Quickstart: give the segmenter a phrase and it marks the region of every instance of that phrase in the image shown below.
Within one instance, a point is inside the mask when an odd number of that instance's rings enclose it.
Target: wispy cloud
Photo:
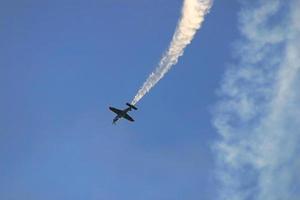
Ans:
[[[219,199],[238,200],[254,199],[261,200],[293,200],[300,199],[300,156],[300,44],[300,14],[298,10],[300,6],[300,0],[260,0],[243,3],[244,9],[239,13],[240,29],[243,37],[236,46],[236,63],[228,69],[224,77],[219,93],[221,99],[216,107],[213,122],[220,136],[214,147],[217,157],[217,165],[216,174],[221,184],[219,195]]]

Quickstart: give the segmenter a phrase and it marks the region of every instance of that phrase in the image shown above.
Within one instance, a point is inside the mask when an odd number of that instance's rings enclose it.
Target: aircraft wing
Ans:
[[[113,107],[109,107],[110,110],[118,115],[122,113],[122,110],[117,109]]]
[[[132,122],[135,120],[127,114],[126,113],[123,117],[128,120]]]

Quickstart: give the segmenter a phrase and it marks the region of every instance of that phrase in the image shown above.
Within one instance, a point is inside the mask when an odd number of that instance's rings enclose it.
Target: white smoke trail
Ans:
[[[212,4],[212,0],[184,0],[182,11],[182,15],[179,21],[168,50],[166,52],[159,63],[158,67],[150,75],[139,90],[132,102],[133,106],[162,78],[169,71],[172,66],[178,62],[178,58],[183,55],[185,47],[190,44],[194,36],[197,31],[201,26],[202,22],[204,21],[204,17],[208,12]]]

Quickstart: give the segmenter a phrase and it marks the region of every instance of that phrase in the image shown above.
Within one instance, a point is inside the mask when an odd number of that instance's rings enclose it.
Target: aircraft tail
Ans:
[[[133,105],[129,103],[126,103],[126,105],[135,110],[138,110],[137,107],[136,107]]]

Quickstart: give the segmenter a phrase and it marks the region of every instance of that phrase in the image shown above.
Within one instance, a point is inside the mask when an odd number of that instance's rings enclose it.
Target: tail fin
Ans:
[[[135,110],[137,110],[137,108],[133,105],[129,103],[126,103],[126,105]]]

